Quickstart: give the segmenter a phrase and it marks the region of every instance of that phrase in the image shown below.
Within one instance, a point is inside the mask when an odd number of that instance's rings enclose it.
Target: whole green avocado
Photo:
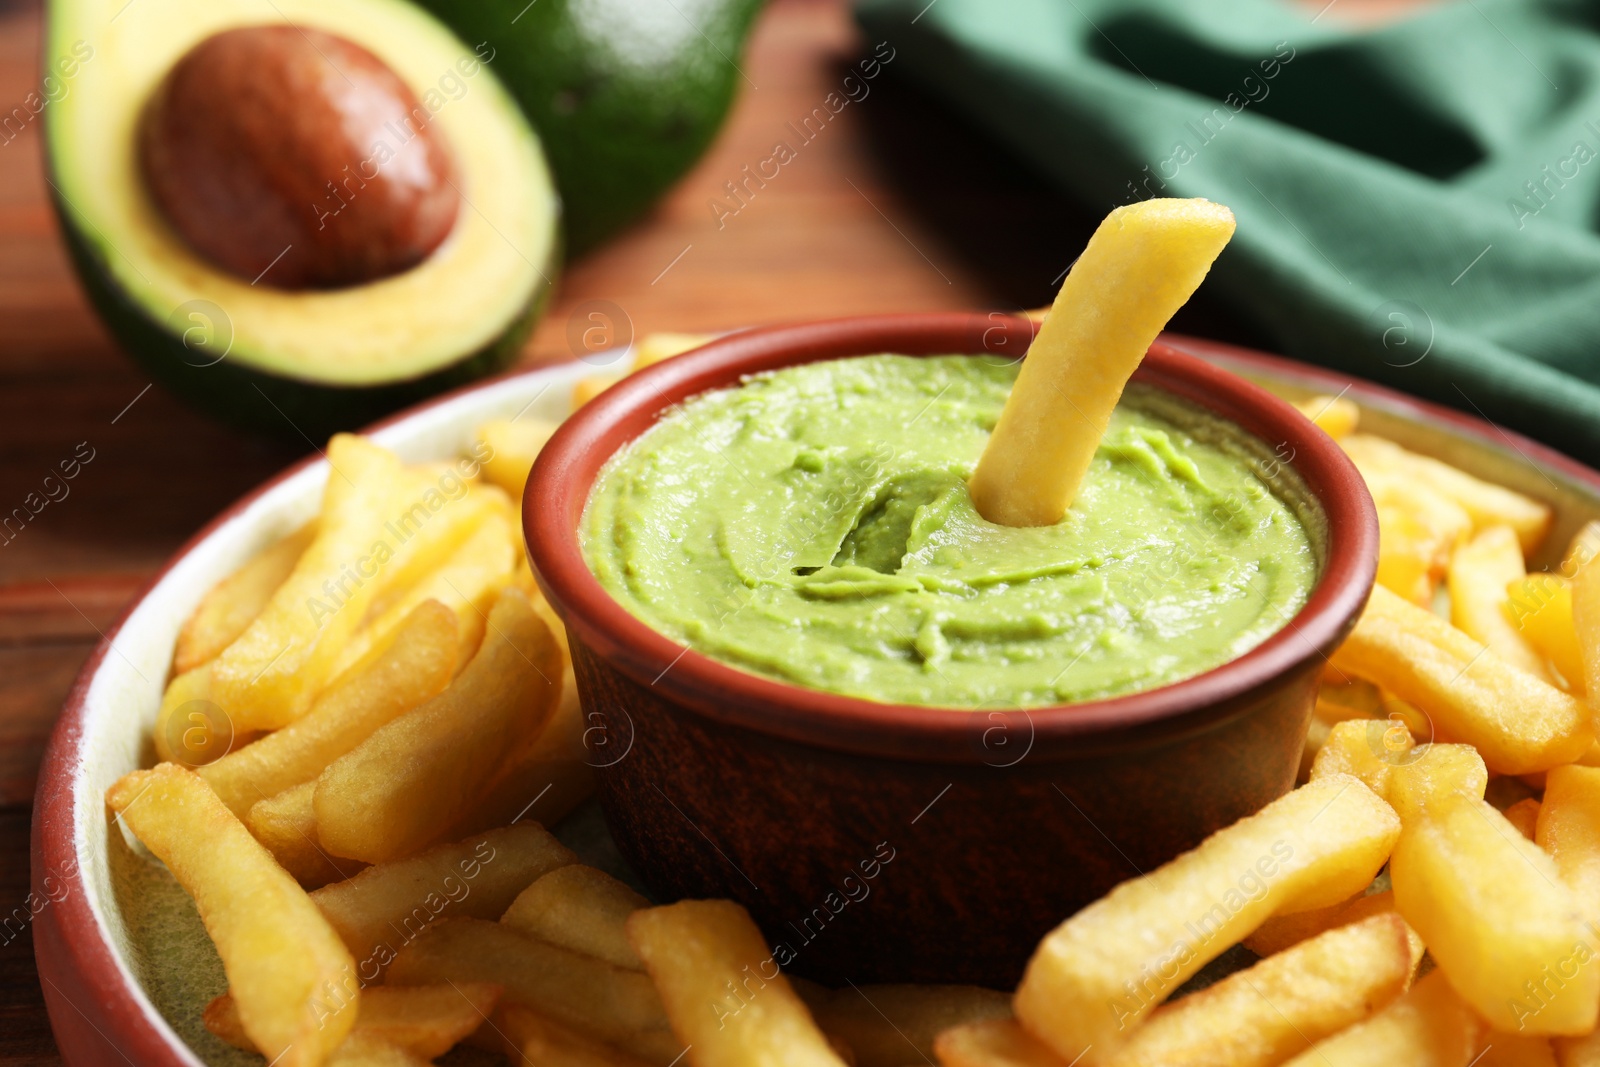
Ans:
[[[562,197],[567,248],[574,253],[585,251],[639,216],[700,157],[718,130],[745,75],[740,68],[742,46],[762,0],[420,0],[423,5],[467,41],[488,43],[491,67],[514,96],[538,132]]]

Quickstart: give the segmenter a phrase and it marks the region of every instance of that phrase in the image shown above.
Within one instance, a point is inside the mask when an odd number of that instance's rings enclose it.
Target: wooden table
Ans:
[[[789,122],[809,113],[841,80],[864,47],[842,0],[776,0],[762,17],[742,65],[751,82],[709,155],[639,226],[567,269],[555,304],[525,353],[527,363],[571,358],[567,323],[582,302],[605,298],[622,309],[635,331],[720,329],[746,324],[886,311],[1032,307],[1044,303],[1095,222],[888,70],[735,215],[719,217],[711,205],[744,166],[765,159]],[[8,513],[84,441],[95,454],[64,499],[48,504],[14,540],[0,545],[0,918],[27,898],[29,821],[39,759],[63,697],[94,644],[167,556],[218,510],[297,457],[295,451],[241,436],[172,400],[124,357],[91,312],[71,272],[46,196],[37,123],[0,148],[0,513]],[[29,933],[5,927],[0,936],[0,1067],[59,1063],[41,998]],[[36,0],[0,0],[0,112],[23,99],[36,82],[40,16]],[[1202,305],[1187,309],[1177,325],[1190,332],[1249,343],[1253,338],[1219,310]],[[1340,8],[1393,7],[1391,0],[1347,0]]]

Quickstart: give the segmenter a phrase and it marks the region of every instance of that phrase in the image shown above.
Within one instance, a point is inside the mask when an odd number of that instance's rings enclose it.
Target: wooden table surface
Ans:
[[[1032,307],[1044,303],[1097,220],[1064,200],[888,70],[735,215],[719,219],[711,204],[744,166],[766,158],[788,123],[817,107],[873,42],[862,42],[841,0],[776,0],[761,18],[741,66],[750,80],[718,141],[697,168],[638,226],[566,269],[555,303],[523,356],[528,363],[571,358],[567,324],[582,303],[604,298],[623,310],[634,331],[723,329],[739,325],[873,312]],[[296,451],[237,434],[168,397],[121,353],[90,310],[73,276],[45,193],[38,125],[0,146],[0,514],[17,507],[55,465],[86,441],[94,456],[63,499],[49,503],[13,540],[0,545],[0,914],[24,903],[28,890],[28,833],[38,762],[59,707],[92,646],[164,560],[214,513],[298,456]],[[0,1067],[60,1063],[46,1019],[28,930],[0,932]],[[21,102],[37,81],[40,17],[36,0],[0,0],[0,113]],[[1249,343],[1253,339],[1222,311],[1199,303],[1175,324],[1189,332]],[[1345,0],[1344,11],[1394,7],[1390,0]]]

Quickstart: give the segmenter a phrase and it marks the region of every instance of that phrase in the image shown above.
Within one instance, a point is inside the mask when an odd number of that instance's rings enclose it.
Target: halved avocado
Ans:
[[[559,263],[559,204],[537,135],[481,57],[426,13],[398,0],[51,0],[45,63],[71,63],[70,92],[52,104],[45,117],[49,180],[73,259],[88,293],[114,335],[154,377],[197,406],[232,422],[298,440],[353,427],[428,395],[501,369],[514,359],[549,294]],[[284,22],[337,34],[370,50],[411,88],[453,154],[462,201],[450,234],[422,263],[399,274],[341,289],[281,290],[227,273],[194,253],[159,212],[140,175],[136,142],[144,107],[167,73],[195,44],[226,28]]]

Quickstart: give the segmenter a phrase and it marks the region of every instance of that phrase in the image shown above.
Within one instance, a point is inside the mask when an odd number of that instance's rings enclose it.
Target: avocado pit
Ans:
[[[163,216],[195,252],[237,277],[283,289],[328,289],[359,285],[406,271],[425,260],[450,233],[460,207],[452,157],[423,106],[403,81],[370,51],[340,36],[287,25],[261,25],[225,30],[201,41],[178,61],[149,102],[140,129],[138,156],[142,178]]]

